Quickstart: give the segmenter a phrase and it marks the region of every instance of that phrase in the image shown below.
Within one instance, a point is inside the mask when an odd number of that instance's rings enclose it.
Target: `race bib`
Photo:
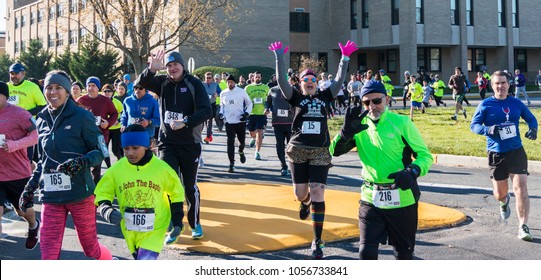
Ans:
[[[98,126],[102,125],[101,124],[101,116],[95,116],[95,124]]]
[[[304,121],[302,125],[302,128],[301,133],[304,134],[320,134],[321,126],[321,122],[315,121]]]
[[[5,142],[5,135],[4,134],[0,134],[0,145],[3,145]]]
[[[67,191],[71,190],[71,179],[67,174],[61,173],[46,173],[43,175],[44,181],[44,190],[48,192],[59,191]]]
[[[277,111],[277,116],[280,117],[288,117],[289,113],[289,110],[279,109]]]
[[[254,104],[263,104],[263,98],[254,98]]]
[[[7,98],[7,102],[13,105],[18,105],[19,103],[19,97],[20,99],[19,95],[10,95],[8,99]]]
[[[400,206],[400,199],[399,190],[397,189],[389,189],[385,190],[373,190],[372,196],[372,200],[375,207],[379,207]]]
[[[141,209],[135,208],[126,208],[124,213],[124,217],[127,230],[135,231],[140,232],[148,232],[154,229],[155,214],[153,208],[145,208]]]
[[[164,123],[171,125],[172,122],[175,121],[179,121],[183,119],[183,113],[174,112],[170,111],[166,111],[165,114],[164,119]]]
[[[499,131],[499,133],[501,140],[504,140],[518,136],[517,135],[516,130],[516,126],[513,124],[514,125],[502,126],[502,130]]]
[[[132,118],[130,122],[132,123],[130,124],[135,124],[140,122],[140,119],[138,118]]]

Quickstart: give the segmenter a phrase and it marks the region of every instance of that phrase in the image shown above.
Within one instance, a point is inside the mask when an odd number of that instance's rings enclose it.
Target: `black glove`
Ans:
[[[537,138],[537,130],[536,128],[532,128],[530,129],[525,133],[525,137],[531,140],[536,140]]]
[[[219,113],[219,119],[222,120],[224,119],[224,115],[221,113]]]
[[[89,162],[85,157],[81,156],[80,157],[69,159],[64,162],[57,167],[57,171],[64,173],[72,177],[77,173],[88,166]]]
[[[368,114],[369,110],[365,110],[361,115],[362,107],[360,106],[356,106],[354,107],[347,107],[345,115],[344,122],[342,126],[340,134],[341,138],[346,139],[351,139],[356,134],[366,129],[370,126],[361,123],[362,119]]]
[[[111,202],[107,201],[102,201],[97,204],[99,204],[98,209],[97,209],[100,214],[107,222],[119,226],[122,219],[120,212],[115,209],[111,206]]]
[[[169,233],[164,242],[166,245],[170,244],[175,243],[178,237],[183,231],[184,228],[182,224],[179,226],[174,226],[172,231]]]
[[[250,114],[246,112],[244,112],[240,119],[240,121],[247,121],[248,117]]]
[[[414,186],[416,178],[418,177],[420,173],[420,167],[414,164],[411,164],[405,169],[401,171],[392,173],[386,178],[390,179],[394,179],[395,185],[399,187],[400,189],[405,190],[410,189]]]
[[[26,185],[23,192],[22,193],[19,200],[19,208],[22,212],[26,212],[26,209],[31,208],[34,206],[34,192],[36,188],[29,186],[31,185]]]
[[[488,126],[487,134],[493,136],[499,134],[499,131],[503,130],[501,129],[503,128],[499,125],[493,125],[489,127]]]

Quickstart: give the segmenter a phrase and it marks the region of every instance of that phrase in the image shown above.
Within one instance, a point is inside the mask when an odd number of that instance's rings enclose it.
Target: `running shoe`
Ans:
[[[302,220],[306,220],[310,215],[310,204],[307,205],[302,202],[300,203],[299,212],[299,218]]]
[[[212,141],[208,138],[210,137],[205,137],[203,141],[207,144],[208,144]]]
[[[204,235],[202,229],[201,225],[199,224],[197,224],[193,230],[192,228],[192,239],[194,240],[198,240],[202,239]]]
[[[244,153],[245,152],[239,152],[240,160],[241,163],[245,163],[246,161],[246,157]]]
[[[14,210],[14,209],[12,205],[9,201],[5,201],[4,204],[4,209],[3,214],[5,214],[9,212]]]
[[[254,155],[255,160],[261,160],[261,157],[259,152],[255,152],[255,157]]]
[[[463,110],[463,114],[464,118],[467,118],[467,115],[465,110]],[[469,106],[469,105],[468,104],[468,106]]]
[[[510,196],[508,193],[506,197],[506,202],[504,203],[500,202],[500,215],[503,220],[505,220],[509,218],[510,214],[510,209],[509,204],[510,200]]]
[[[249,147],[252,148],[254,147],[256,143],[256,139],[254,138],[253,137],[249,144]]]
[[[422,112],[424,115],[425,111],[425,107],[422,107]]]
[[[229,167],[228,172],[230,173],[234,173],[235,171],[235,169],[234,164],[230,164]]]
[[[36,221],[36,228],[34,229],[29,229],[27,236],[25,245],[26,249],[30,250],[34,249],[37,245],[39,240],[38,238],[40,226],[40,222],[37,218]]]
[[[457,116],[453,116],[452,115],[451,120],[455,120],[456,121],[457,120]]]
[[[518,238],[523,240],[526,241],[533,241],[533,238],[531,234],[530,233],[529,228],[526,224],[522,224],[518,231]]]
[[[322,248],[324,248],[325,247],[324,242],[320,239],[316,239],[312,241],[311,249],[312,251],[312,255],[314,259],[322,259],[323,257],[323,253]]]

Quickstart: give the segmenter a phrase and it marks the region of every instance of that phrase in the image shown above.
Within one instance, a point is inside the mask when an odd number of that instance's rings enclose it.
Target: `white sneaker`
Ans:
[[[529,228],[526,224],[522,224],[519,228],[518,233],[518,238],[523,240],[526,241],[533,241],[533,238],[531,234],[530,233]]]

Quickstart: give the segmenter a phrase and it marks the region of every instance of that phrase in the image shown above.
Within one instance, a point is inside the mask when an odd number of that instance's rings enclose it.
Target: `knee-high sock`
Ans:
[[[314,234],[315,239],[321,239],[321,238],[323,227],[325,216],[325,202],[316,202],[312,201],[311,210],[312,214],[311,212],[312,217]]]

